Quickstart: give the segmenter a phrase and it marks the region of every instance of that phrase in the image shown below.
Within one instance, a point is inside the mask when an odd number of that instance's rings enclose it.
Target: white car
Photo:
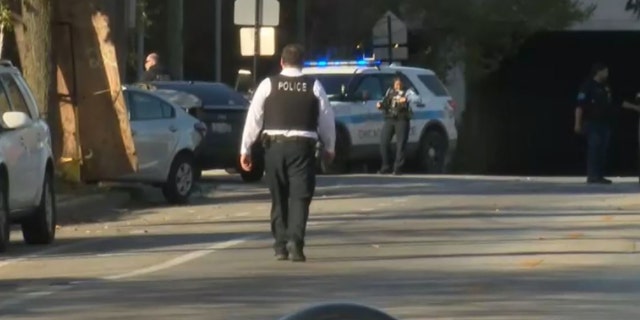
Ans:
[[[172,204],[183,204],[187,202],[194,188],[196,181],[196,171],[194,165],[197,147],[201,142],[206,133],[207,129],[203,123],[191,115],[184,109],[188,107],[179,105],[180,101],[187,103],[192,103],[198,99],[193,97],[182,98],[187,94],[166,90],[156,92],[135,86],[125,86],[123,91],[125,96],[138,162],[138,168],[137,172],[118,178],[116,181],[143,183],[160,187],[166,200]]]
[[[316,78],[322,83],[330,98],[336,117],[336,157],[332,165],[322,169],[336,173],[346,173],[350,162],[363,162],[380,159],[380,134],[384,121],[382,112],[376,108],[377,102],[381,100],[396,76],[400,76],[405,84],[419,95],[421,101],[414,110],[407,146],[407,158],[418,164],[421,169],[428,173],[443,173],[457,145],[457,132],[454,112],[455,104],[450,94],[432,70],[394,65],[383,66],[377,61],[359,60],[361,61],[324,61],[306,62],[302,72]]]
[[[0,64],[0,197],[0,251],[7,250],[10,239],[10,224],[15,223],[21,224],[23,236],[26,243],[34,245],[49,244],[54,241],[56,228],[56,205],[53,180],[54,172],[50,130],[45,120],[41,117],[35,100],[20,72],[11,62],[2,60]]]

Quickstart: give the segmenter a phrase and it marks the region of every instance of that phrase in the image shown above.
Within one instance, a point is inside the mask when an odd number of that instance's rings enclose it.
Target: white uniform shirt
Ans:
[[[333,110],[330,104],[324,88],[319,81],[316,80],[313,87],[314,94],[319,100],[319,111],[318,128],[317,132],[293,130],[265,130],[264,133],[268,135],[298,136],[307,137],[314,139],[318,139],[318,133],[326,151],[334,152],[335,144],[335,120]],[[264,106],[264,102],[271,92],[272,86],[270,79],[268,78],[262,81],[255,92],[248,111],[242,138],[241,151],[241,155],[250,155],[251,147],[257,139],[263,126]],[[293,68],[284,68],[280,75],[291,77],[296,77],[304,75],[299,69]]]

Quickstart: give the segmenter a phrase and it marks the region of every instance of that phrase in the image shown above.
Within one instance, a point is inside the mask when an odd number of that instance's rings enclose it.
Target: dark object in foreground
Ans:
[[[398,320],[376,309],[367,306],[349,303],[328,303],[310,307],[280,319],[281,320],[352,320]]]

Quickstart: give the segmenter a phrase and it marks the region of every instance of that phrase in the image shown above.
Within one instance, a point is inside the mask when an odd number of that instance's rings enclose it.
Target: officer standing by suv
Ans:
[[[274,245],[275,255],[278,260],[290,259],[295,262],[303,262],[307,260],[303,250],[309,209],[315,190],[316,163],[315,159],[317,138],[323,142],[326,159],[331,162],[334,156],[335,136],[335,123],[334,114],[325,91],[319,81],[302,74],[301,70],[304,62],[304,49],[298,45],[288,45],[282,51],[281,60],[282,72],[278,75],[266,79],[258,86],[248,111],[242,141],[240,162],[244,171],[250,171],[252,166],[251,149],[263,129],[262,142],[265,149],[265,165],[266,177],[272,200],[271,217],[271,229],[275,241]]]
[[[613,118],[614,111],[612,100],[611,92],[607,82],[609,74],[609,70],[607,66],[598,63],[593,66],[591,76],[582,86],[578,95],[578,105],[575,112],[575,123],[574,128],[575,132],[580,134],[585,133],[587,141],[587,183],[598,184],[611,184],[611,180],[604,178],[604,172],[606,165],[606,159],[610,137],[610,129]]]
[[[412,111],[411,106],[419,97],[410,89],[405,88],[402,80],[399,76],[394,78],[393,87],[388,89],[383,100],[377,103],[377,108],[383,111],[385,118],[381,134],[381,149],[382,166],[379,172],[381,174],[391,173],[390,160],[390,143],[395,133],[396,139],[396,154],[393,172],[395,175],[399,175],[405,162],[405,150],[410,131],[410,120],[412,116]]]

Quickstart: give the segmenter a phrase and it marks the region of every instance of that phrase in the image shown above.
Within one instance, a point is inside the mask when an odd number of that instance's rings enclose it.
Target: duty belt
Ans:
[[[313,138],[301,136],[294,136],[274,135],[269,135],[265,134],[265,139],[270,141],[271,142],[290,142],[295,141],[310,142],[314,142],[317,141]]]

